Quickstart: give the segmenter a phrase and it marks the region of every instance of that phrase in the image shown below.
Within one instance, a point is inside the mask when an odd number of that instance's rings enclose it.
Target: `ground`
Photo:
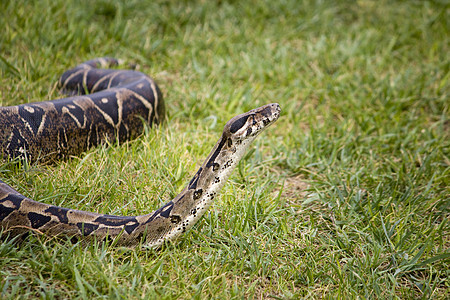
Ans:
[[[101,56],[113,56],[139,65],[139,70],[154,77],[166,97],[167,119],[162,126],[149,129],[142,137],[122,145],[100,147],[55,165],[1,163],[0,178],[30,198],[51,204],[102,213],[128,215],[147,213],[174,197],[187,184],[220,135],[224,124],[233,116],[268,103],[277,102],[283,107],[280,119],[257,139],[207,214],[179,240],[161,250],[123,249],[101,244],[81,245],[34,235],[19,243],[9,240],[0,242],[0,298],[164,298],[252,298],[256,299],[341,298],[449,298],[449,184],[449,55],[450,9],[446,1],[281,1],[45,1],[1,1],[0,36],[0,106],[62,98],[55,85],[61,73],[81,62]]]

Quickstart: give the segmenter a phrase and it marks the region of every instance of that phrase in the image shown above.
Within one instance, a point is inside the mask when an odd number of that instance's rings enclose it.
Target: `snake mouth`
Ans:
[[[259,129],[261,131],[272,124],[276,121],[277,121],[281,113],[281,108],[279,104],[277,103],[273,103],[266,105],[259,108],[255,109],[255,114],[256,118],[260,117],[260,121],[264,124]]]
[[[277,103],[273,103],[268,105],[272,108],[272,114],[271,123],[275,122],[279,117],[281,113],[281,108],[279,104]]]

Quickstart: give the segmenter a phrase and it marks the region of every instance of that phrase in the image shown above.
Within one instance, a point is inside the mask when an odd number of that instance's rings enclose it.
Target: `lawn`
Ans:
[[[94,57],[111,56],[139,64],[139,70],[155,78],[165,97],[167,114],[166,123],[125,144],[100,147],[55,165],[1,163],[0,178],[28,197],[55,205],[110,214],[131,215],[148,213],[174,197],[189,181],[220,136],[224,124],[233,116],[268,103],[277,102],[282,106],[282,117],[256,140],[208,212],[188,233],[160,250],[126,249],[95,243],[86,246],[32,235],[23,242],[0,241],[0,299],[122,298],[126,299],[227,298],[245,299],[352,298],[450,298],[450,126],[449,119],[450,75],[450,6],[444,1],[298,1],[294,0],[266,1],[108,1],[16,0],[0,2],[0,106],[62,98],[56,84],[63,71]]]

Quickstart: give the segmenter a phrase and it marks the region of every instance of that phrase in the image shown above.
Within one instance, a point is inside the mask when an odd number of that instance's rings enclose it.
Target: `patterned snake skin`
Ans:
[[[60,99],[55,101],[40,102],[0,108],[0,154],[10,157],[25,157],[31,161],[53,161],[73,155],[78,155],[89,148],[109,140],[114,142],[117,138],[119,142],[134,138],[141,134],[144,126],[143,120],[150,125],[162,121],[164,114],[164,105],[161,93],[153,80],[144,74],[137,71],[97,69],[97,66],[106,67],[117,65],[119,61],[111,58],[93,59],[64,73],[60,79],[59,84],[64,92],[73,95],[88,92],[93,94]]]
[[[164,106],[161,94],[155,82],[147,76],[137,71],[97,69],[98,65],[102,67],[116,65],[118,61],[109,57],[88,61],[67,72],[61,77],[60,84],[63,90],[72,94],[88,92],[92,94],[44,102],[8,107],[0,107],[0,153],[7,158],[25,158],[31,161],[48,162],[78,154],[107,140],[120,142],[134,138],[143,132],[144,122],[150,125],[162,122],[164,115]],[[225,126],[221,137],[201,167],[180,194],[160,208],[148,214],[139,216],[114,216],[70,209],[37,202],[27,198],[0,180],[0,223],[4,236],[17,236],[31,231],[50,236],[68,236],[75,242],[80,239],[102,241],[113,240],[115,245],[134,247],[140,245],[146,247],[159,247],[166,241],[173,240],[191,227],[206,211],[255,137],[277,120],[280,114],[280,105],[273,103],[250,111],[232,118]]]

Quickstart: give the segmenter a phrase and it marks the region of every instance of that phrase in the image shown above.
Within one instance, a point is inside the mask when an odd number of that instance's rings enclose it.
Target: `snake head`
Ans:
[[[252,140],[258,135],[266,128],[275,122],[279,118],[281,109],[278,103],[273,103],[249,111],[234,117],[226,123],[223,133],[224,137],[232,138],[228,143],[233,143],[233,140],[238,141],[242,141],[246,140],[250,138]]]
[[[249,111],[234,117],[227,122],[223,130],[222,136],[205,162],[204,169],[212,168],[213,171],[217,171],[220,169],[232,170],[234,166],[242,157],[253,140],[266,128],[275,122],[279,118],[281,109],[278,103],[273,103]]]

